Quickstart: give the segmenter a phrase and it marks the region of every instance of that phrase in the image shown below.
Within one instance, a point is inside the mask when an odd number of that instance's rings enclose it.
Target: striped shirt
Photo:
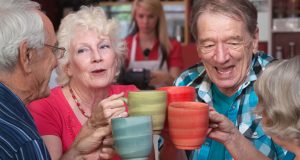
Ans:
[[[237,95],[233,103],[228,110],[227,118],[231,120],[243,135],[250,141],[251,141],[256,148],[271,159],[273,160],[282,159],[284,156],[285,150],[273,142],[271,138],[264,133],[260,122],[261,118],[252,112],[258,103],[258,98],[254,90],[254,83],[257,78],[258,74],[274,59],[269,56],[261,52],[259,52],[253,56],[250,69],[247,78],[243,84],[238,88]],[[175,84],[177,86],[191,86],[195,87],[197,95],[197,100],[203,102],[207,103],[213,107],[212,92],[211,88],[212,84],[202,64],[197,64],[184,72],[176,79]],[[208,159],[209,154],[211,145],[213,140],[208,138],[205,142],[200,149],[195,150],[191,151],[186,151],[189,160],[204,160]],[[228,151],[229,150],[225,150],[225,159],[229,160],[233,159]]]
[[[12,92],[5,86],[0,82],[0,160],[18,159],[19,160],[46,160],[51,159],[46,147],[38,133],[36,127],[32,118],[30,114],[21,100]]]

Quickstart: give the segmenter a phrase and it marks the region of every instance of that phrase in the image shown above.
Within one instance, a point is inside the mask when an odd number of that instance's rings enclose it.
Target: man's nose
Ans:
[[[225,63],[229,58],[230,57],[228,48],[223,44],[225,43],[219,43],[218,42],[217,47],[215,51],[215,55],[214,57],[215,61],[217,61],[219,63]]]

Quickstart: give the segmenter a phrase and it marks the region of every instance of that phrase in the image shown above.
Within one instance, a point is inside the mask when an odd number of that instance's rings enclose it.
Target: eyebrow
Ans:
[[[244,38],[240,36],[232,36],[227,39],[228,40],[238,40],[242,41]]]
[[[225,38],[225,41],[230,40],[237,40],[242,41],[243,39],[241,36],[237,35],[235,36],[231,36],[227,38]],[[199,39],[198,42],[200,44],[210,41],[215,41],[211,38],[205,38],[203,39]]]

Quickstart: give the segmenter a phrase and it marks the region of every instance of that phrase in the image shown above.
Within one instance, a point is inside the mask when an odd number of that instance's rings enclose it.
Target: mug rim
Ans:
[[[167,106],[178,108],[182,108],[197,109],[207,109],[208,111],[209,106],[208,104],[203,102],[187,101],[175,101],[177,102],[172,102]],[[190,106],[185,106],[188,105]],[[198,106],[195,106],[196,105]]]
[[[143,119],[148,120],[148,118],[151,122],[152,120],[152,116],[148,115],[137,115],[135,116],[121,117],[111,119],[112,123],[114,121],[118,122],[119,121],[124,121],[128,120]]]
[[[149,93],[147,94],[152,93],[158,93],[162,94],[167,93],[166,91],[162,90],[140,90],[138,91],[128,91],[128,95],[131,94],[135,94],[144,93],[146,94]]]

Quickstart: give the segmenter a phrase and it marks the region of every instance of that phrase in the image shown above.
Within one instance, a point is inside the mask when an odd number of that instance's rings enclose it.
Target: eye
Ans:
[[[209,52],[213,50],[214,50],[214,49],[216,45],[212,43],[206,43],[201,46],[203,52]]]
[[[228,48],[232,49],[236,49],[242,46],[242,43],[240,42],[228,42],[225,44],[229,47]]]
[[[143,18],[145,16],[141,14],[138,15],[139,18]]]
[[[111,48],[110,47],[110,45],[108,44],[103,44],[98,47],[101,49]]]
[[[59,49],[55,47],[53,47],[52,50],[53,53],[56,53]]]
[[[214,44],[203,44],[205,45],[200,45],[200,48],[199,48],[202,53],[205,54],[212,52],[215,48],[216,45]]]
[[[87,48],[82,48],[78,49],[77,53],[81,54],[82,53],[88,52],[90,50]]]
[[[155,15],[149,15],[148,18],[150,19],[154,19],[155,17]]]
[[[212,44],[207,44],[209,45],[204,45],[203,48],[207,49],[212,48],[216,45]]]

